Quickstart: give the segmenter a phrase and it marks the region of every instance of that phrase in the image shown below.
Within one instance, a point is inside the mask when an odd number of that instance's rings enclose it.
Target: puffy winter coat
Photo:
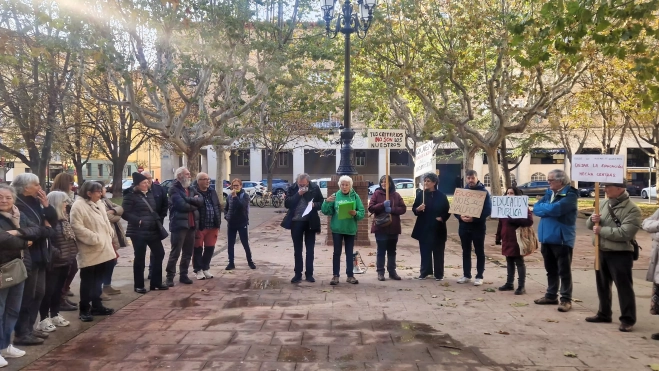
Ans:
[[[140,191],[135,187],[131,187],[129,192],[124,193],[123,203],[122,201],[123,213],[120,217],[127,221],[127,229],[126,236],[134,239],[151,240],[160,240],[159,226],[156,224],[160,219],[159,215],[156,211],[156,202],[152,192],[148,191],[146,195]],[[152,213],[144,201],[145,199],[154,211]]]
[[[214,222],[217,228],[219,228],[221,224],[221,214],[222,210],[218,195],[216,191],[209,188],[206,192],[199,190],[198,186],[193,189],[202,196],[203,204],[199,209],[200,217],[200,224],[197,229],[202,230],[205,228],[205,221],[207,217],[206,200],[209,197],[215,211],[214,218]]]
[[[53,229],[53,235],[50,240],[53,251],[52,267],[60,267],[70,265],[75,261],[78,250],[77,243],[75,238],[68,238],[64,233],[65,224],[70,226],[70,223],[66,220],[61,220]]]
[[[282,227],[286,229],[291,229],[291,224],[295,213],[295,209],[302,198],[306,203],[313,201],[314,205],[308,216],[309,230],[317,233],[318,235],[321,231],[321,224],[318,212],[321,208],[324,201],[321,190],[318,185],[310,182],[308,191],[301,196],[299,194],[299,185],[296,183],[289,187],[285,198],[284,205],[288,210],[286,215],[281,224]]]
[[[227,220],[228,227],[235,229],[244,228],[249,224],[249,197],[242,188],[237,194],[236,197],[231,196],[227,197],[225,208],[225,220]]]
[[[642,223],[642,229],[647,232],[652,234],[652,249],[650,263],[646,277],[646,281],[653,282],[659,285],[659,271],[657,270],[659,261],[659,208],[654,214],[646,219]]]
[[[55,226],[58,222],[57,211],[50,205],[47,207],[43,207],[38,199],[34,197],[19,194],[15,203],[21,214],[25,216],[29,221],[38,226],[44,226],[47,219],[51,227]],[[49,248],[47,237],[35,240],[32,245],[28,250],[30,254],[24,254],[24,264],[29,272],[32,266],[45,267],[48,265],[51,259],[51,252]]]
[[[406,213],[407,208],[400,194],[390,187],[390,197],[391,217],[392,223],[385,227],[377,226],[372,222],[371,233],[394,234],[401,234],[401,225],[400,216]],[[384,203],[386,199],[386,193],[384,188],[377,188],[371,197],[370,202],[367,210],[376,217],[385,214],[385,210]]]
[[[26,216],[21,213],[19,224],[21,228],[17,229],[11,220],[0,214],[0,265],[4,264],[21,257],[21,250],[28,250],[28,241],[33,241],[34,247],[34,241],[50,237],[52,233],[52,228],[39,226],[31,222]],[[18,230],[22,234],[19,236],[14,236],[8,233],[6,233],[11,230]],[[31,269],[27,266],[29,260],[23,259],[28,271]],[[28,256],[29,252],[25,251],[23,255]]]
[[[170,226],[169,230],[173,232],[184,229],[195,228],[199,227],[199,208],[203,206],[203,198],[191,186],[186,191],[178,180],[175,180],[169,188],[169,204]],[[193,217],[194,225],[190,225],[189,216],[190,211],[193,213]]]
[[[115,251],[112,244],[112,240],[114,233],[114,229],[108,219],[104,204],[100,200],[95,203],[80,196],[72,205],[70,219],[78,245],[78,251],[77,260],[79,269],[100,264],[116,258]]]
[[[538,238],[540,243],[563,245],[573,247],[576,237],[576,222],[578,210],[578,190],[568,185],[557,193],[552,202],[552,191],[548,190],[541,200],[535,203],[533,209],[533,214],[541,218],[538,228]]]
[[[528,227],[533,225],[533,215],[529,209],[527,218],[521,218],[517,219],[509,218],[503,218],[499,219],[496,236],[496,243],[502,245],[502,255],[509,257],[515,257],[520,256],[520,251],[517,239],[516,230],[520,227]]]
[[[167,216],[168,210],[168,197],[166,192],[164,188],[157,184],[152,184],[149,190],[149,192],[153,194],[156,206],[154,210],[159,215],[161,224]]]
[[[423,190],[425,191],[417,190],[415,201],[412,208],[413,212],[417,217],[412,233],[411,237],[420,241],[426,240],[432,238],[433,240],[445,242],[447,239],[447,230],[446,223],[451,215],[449,212],[450,206],[447,196],[437,189],[435,191]],[[425,193],[425,211],[417,211],[418,207],[424,202],[424,191]],[[436,217],[442,217],[442,222],[438,221]]]

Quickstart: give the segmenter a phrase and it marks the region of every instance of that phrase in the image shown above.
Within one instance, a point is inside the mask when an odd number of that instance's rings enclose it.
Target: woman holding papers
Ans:
[[[438,190],[438,178],[436,174],[432,173],[428,173],[423,176],[424,191],[418,190],[412,210],[417,218],[411,237],[419,241],[421,260],[420,274],[416,279],[424,280],[427,276],[434,275],[436,281],[442,281],[444,276],[444,261],[445,245],[447,238],[447,234],[446,221],[452,216],[449,212],[450,206],[446,195]]]
[[[520,248],[517,239],[516,231],[520,227],[527,227],[533,225],[533,219],[531,211],[529,209],[527,218],[514,219],[509,217],[507,218],[500,218],[499,221],[496,236],[496,244],[502,246],[502,254],[506,257],[507,267],[507,281],[503,286],[499,287],[499,291],[510,291],[514,290],[515,267],[517,267],[518,279],[518,287],[514,295],[520,295],[525,294],[525,284],[526,270],[524,258],[520,253]],[[507,188],[506,196],[521,196],[522,192],[515,187]]]
[[[364,218],[365,214],[365,210],[359,196],[352,187],[353,183],[352,179],[347,176],[341,176],[338,181],[339,191],[331,195],[323,202],[321,210],[323,214],[331,216],[330,227],[333,233],[333,243],[334,247],[333,260],[333,277],[330,284],[335,285],[339,284],[340,261],[343,242],[345,241],[346,267],[346,273],[348,277],[346,282],[353,284],[357,284],[358,280],[354,278],[353,267],[353,251],[358,221]]]

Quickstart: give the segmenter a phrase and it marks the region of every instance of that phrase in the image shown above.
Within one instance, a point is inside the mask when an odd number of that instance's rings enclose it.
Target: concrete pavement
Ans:
[[[81,327],[73,313],[64,313],[76,328],[60,328],[56,334],[83,332],[69,340],[70,336],[48,343],[64,342],[28,366],[25,370],[137,370],[166,369],[189,370],[582,370],[644,370],[650,364],[659,364],[659,342],[649,340],[649,334],[659,331],[659,319],[649,315],[650,284],[642,280],[648,263],[639,260],[635,273],[638,321],[633,333],[619,333],[617,320],[612,324],[590,324],[583,320],[598,308],[589,236],[582,233],[575,252],[574,297],[578,299],[570,313],[559,313],[554,306],[536,306],[532,301],[544,293],[546,286],[540,253],[528,257],[527,295],[516,296],[509,292],[489,292],[505,282],[505,267],[501,266],[500,246],[492,246],[494,229],[489,227],[485,284],[480,287],[455,283],[462,274],[461,250],[456,241],[456,222],[450,222],[451,237],[447,243],[445,281],[417,281],[419,259],[417,243],[409,237],[414,220],[410,213],[404,217],[404,231],[399,242],[397,265],[403,280],[378,282],[372,266],[364,275],[358,275],[359,285],[347,285],[343,271],[339,286],[330,286],[332,247],[316,244],[315,283],[291,284],[293,252],[289,233],[278,226],[283,214],[276,214],[272,208],[253,209],[250,238],[257,270],[249,270],[237,245],[236,271],[225,272],[226,253],[217,254],[212,261],[215,278],[188,285],[179,284],[171,290],[138,296],[132,292],[131,259],[129,251],[123,254],[115,275],[115,284],[125,292],[107,304],[111,306],[136,299],[109,318],[95,320],[90,327]],[[367,265],[375,263],[375,248],[357,248]],[[26,364],[27,358],[10,361],[10,370]],[[614,295],[614,319],[619,315],[617,299]],[[649,255],[650,245],[642,242],[644,255]],[[25,349],[32,358],[38,347]]]

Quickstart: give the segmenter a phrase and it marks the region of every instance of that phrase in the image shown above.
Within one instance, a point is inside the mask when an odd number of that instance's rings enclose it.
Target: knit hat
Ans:
[[[147,177],[140,173],[136,172],[135,171],[132,175],[133,179],[133,185],[137,185],[143,181],[148,179],[147,178]]]
[[[622,183],[603,183],[604,186],[614,186],[620,188],[626,188],[627,186],[627,180],[623,178]]]

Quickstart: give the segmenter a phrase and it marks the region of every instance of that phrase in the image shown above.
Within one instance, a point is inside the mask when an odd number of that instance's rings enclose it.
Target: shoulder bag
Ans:
[[[635,239],[631,239],[630,243],[633,247],[633,260],[636,261],[638,260],[640,254],[640,250],[642,249]],[[621,227],[621,223],[620,221],[615,214],[612,206],[607,202],[608,209],[611,216],[617,227]]]
[[[27,271],[23,261],[23,250],[21,250],[21,258],[17,258],[1,266],[0,267],[0,290],[12,287],[21,283],[27,279]]]
[[[537,235],[535,231],[531,225],[527,227],[518,227],[516,231],[516,237],[519,247],[521,256],[526,256],[531,254],[535,252],[538,248],[538,240]]]
[[[384,213],[374,217],[373,224],[377,227],[381,227],[383,228],[388,226],[393,222],[392,217],[390,213]],[[390,203],[390,207],[392,207],[393,200],[391,200]]]
[[[161,240],[162,240],[168,237],[169,235],[167,231],[162,224],[158,218],[156,218],[156,223],[159,229],[159,236]],[[145,197],[141,199],[145,202],[151,213],[155,215],[155,213],[149,204],[146,198],[147,197]]]

